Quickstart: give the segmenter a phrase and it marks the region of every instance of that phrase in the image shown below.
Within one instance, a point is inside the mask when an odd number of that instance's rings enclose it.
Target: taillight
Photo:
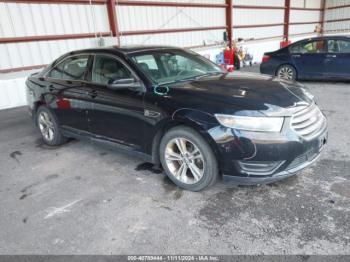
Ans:
[[[270,60],[271,56],[267,55],[264,55],[262,59],[262,62],[268,62]]]

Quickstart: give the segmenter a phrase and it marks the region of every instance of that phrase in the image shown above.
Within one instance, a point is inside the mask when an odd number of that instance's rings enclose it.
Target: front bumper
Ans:
[[[223,181],[227,182],[231,182],[240,185],[252,185],[263,184],[267,184],[279,181],[281,180],[295,175],[302,170],[308,167],[314,163],[316,162],[320,155],[319,153],[316,157],[309,161],[303,163],[291,169],[282,171],[271,176],[260,177],[254,176],[249,176],[245,177],[239,176],[235,176],[223,175]]]
[[[306,140],[302,138],[291,129],[289,119],[284,124],[283,130],[279,133],[268,133],[241,131],[219,127],[212,129],[209,133],[216,142],[220,168],[224,181],[229,181],[237,184],[244,185],[265,184],[274,182],[294,175],[303,169],[313,164],[319,157],[328,139],[328,133],[326,127],[316,136],[310,140]],[[269,165],[273,168],[268,169]]]

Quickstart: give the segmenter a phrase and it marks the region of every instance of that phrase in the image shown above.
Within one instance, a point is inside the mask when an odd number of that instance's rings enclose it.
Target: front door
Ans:
[[[143,101],[144,93],[144,87],[140,86],[136,87],[135,83],[140,83],[138,78],[122,60],[115,56],[98,54],[94,56],[94,60],[90,77],[89,86],[93,89],[91,109],[88,112],[89,129],[92,134],[100,138],[113,141],[140,150],[143,146],[143,132],[145,121]]]
[[[339,39],[331,39],[327,41],[327,55],[325,65],[327,69],[327,73],[326,74],[328,78],[340,78],[344,79],[345,78],[350,79],[350,41]]]

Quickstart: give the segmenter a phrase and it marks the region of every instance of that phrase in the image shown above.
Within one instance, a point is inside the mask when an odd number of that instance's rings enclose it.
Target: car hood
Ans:
[[[259,115],[274,116],[289,116],[293,114],[298,107],[308,105],[313,102],[312,98],[302,85],[296,82],[292,82],[269,76],[252,73],[233,72],[222,75],[206,77],[193,81],[177,83],[169,86],[169,95],[183,104],[185,100],[187,103],[183,106],[201,108],[206,111],[213,111],[210,113],[224,113],[240,115],[250,115],[255,116]]]

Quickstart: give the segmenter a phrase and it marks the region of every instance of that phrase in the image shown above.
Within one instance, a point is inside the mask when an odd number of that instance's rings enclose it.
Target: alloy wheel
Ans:
[[[278,77],[289,80],[293,80],[294,74],[294,72],[292,68],[288,67],[282,67],[278,72]]]
[[[205,167],[204,157],[202,153],[196,145],[188,139],[179,137],[171,140],[167,143],[165,151],[165,156],[166,164],[172,175],[178,180],[183,183],[188,184],[193,184],[199,182],[203,176]]]
[[[54,125],[51,118],[47,112],[42,111],[42,112],[39,113],[38,120],[39,130],[40,128],[41,133],[46,140],[51,141],[54,139],[55,132],[54,127]]]

